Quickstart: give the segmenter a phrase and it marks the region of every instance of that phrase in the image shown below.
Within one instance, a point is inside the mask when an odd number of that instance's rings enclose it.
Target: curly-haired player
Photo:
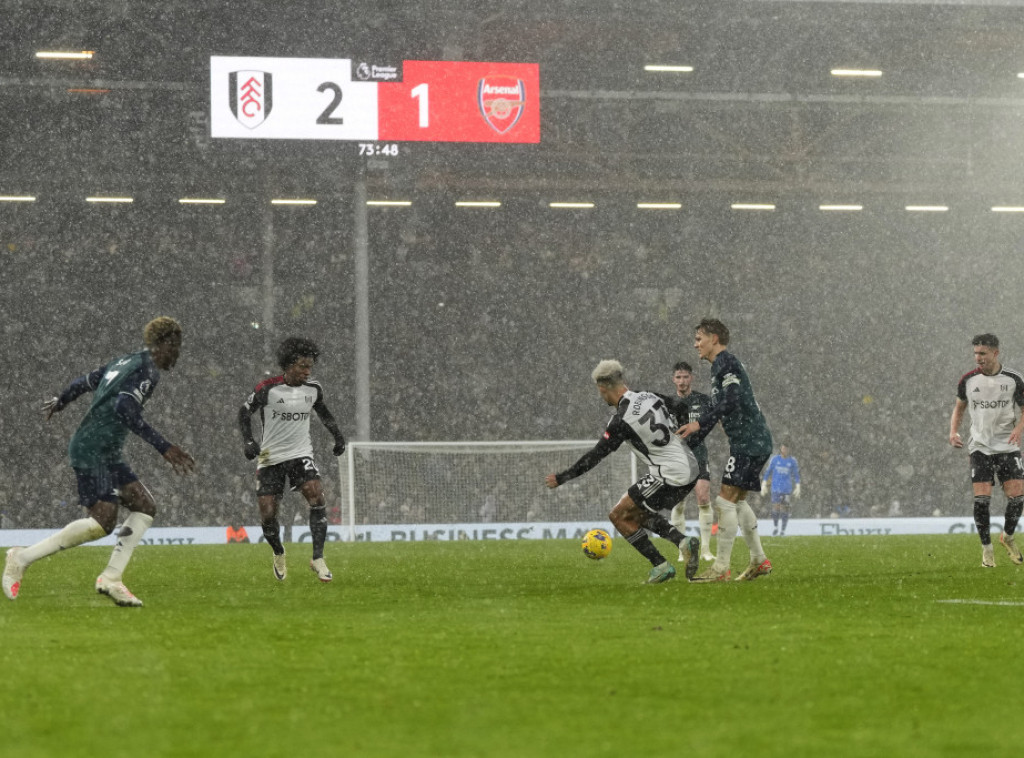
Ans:
[[[278,509],[287,482],[302,493],[310,508],[309,520],[312,538],[312,559],[309,565],[321,581],[330,582],[333,577],[324,560],[323,554],[327,531],[326,507],[319,472],[314,462],[309,420],[314,410],[334,439],[334,456],[344,453],[346,443],[337,423],[325,404],[323,387],[309,378],[320,353],[318,347],[309,339],[292,337],[283,341],[276,352],[282,374],[260,382],[239,411],[238,421],[244,442],[244,455],[250,460],[258,458],[258,501],[264,535],[273,552],[273,573],[278,580],[284,580],[287,572],[284,546],[281,541]],[[258,443],[253,435],[251,416],[260,413],[262,436]]]

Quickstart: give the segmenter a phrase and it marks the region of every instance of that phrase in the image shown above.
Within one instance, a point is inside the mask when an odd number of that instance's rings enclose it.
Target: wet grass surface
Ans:
[[[587,561],[573,541],[331,544],[326,555],[336,581],[322,585],[308,568],[308,545],[289,545],[289,578],[275,582],[266,545],[141,547],[125,579],[146,607],[122,610],[91,589],[110,552],[105,548],[79,548],[36,564],[26,574],[20,598],[0,605],[2,756],[243,756],[282,755],[447,756],[613,756],[630,755],[759,756],[970,756],[1015,722],[1017,633],[1024,621],[1024,567],[1012,566],[997,544],[997,569],[982,569],[976,536],[765,538],[776,571],[752,583],[642,585],[648,566],[621,538],[605,561]],[[740,540],[734,553],[734,576],[745,565],[746,549]]]

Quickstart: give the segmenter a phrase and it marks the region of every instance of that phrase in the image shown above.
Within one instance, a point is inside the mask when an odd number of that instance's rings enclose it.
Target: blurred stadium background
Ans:
[[[135,443],[131,459],[163,503],[162,524],[230,523],[252,519],[249,474],[235,426],[237,407],[272,363],[272,347],[285,335],[309,335],[325,350],[317,373],[348,436],[376,440],[596,439],[608,414],[590,384],[589,370],[601,358],[616,357],[631,369],[634,386],[669,392],[672,363],[694,359],[692,325],[708,314],[728,323],[777,440],[788,442],[803,468],[805,494],[796,515],[887,513],[895,499],[907,515],[952,514],[967,508],[967,466],[945,443],[956,380],[971,367],[969,338],[982,330],[1001,335],[1006,365],[1024,367],[1017,285],[1024,218],[1024,110],[1023,9],[1016,2],[814,2],[758,0],[557,3],[514,0],[495,6],[473,2],[166,2],[8,0],[0,40],[0,196],[0,233],[3,273],[1,352],[7,393],[0,416],[0,507],[6,527],[56,526],[69,519],[75,493],[63,452],[81,408],[44,426],[39,407],[68,380],[139,344],[144,321],[162,313],[180,318],[187,334],[182,358],[146,412],[155,427],[197,454],[201,476],[178,481],[152,452]],[[400,143],[398,156],[360,156],[355,142],[212,140],[209,127],[209,58],[216,55],[538,63],[542,80],[540,144]],[[356,312],[361,218],[366,224],[368,334],[360,357]],[[85,61],[38,58],[38,51],[94,51]],[[315,198],[315,206],[272,206],[281,197]],[[497,208],[457,208],[458,200],[499,200]],[[223,205],[182,205],[189,196],[223,198]],[[131,204],[89,203],[94,196],[131,197]],[[717,432],[709,441],[718,466],[725,442]],[[558,210],[552,202],[592,202],[593,208]],[[400,207],[364,207],[373,199],[409,201]],[[676,203],[678,208],[649,210],[640,203]],[[498,521],[519,505],[498,502]],[[877,72],[868,76],[839,76],[837,69]],[[692,71],[650,71],[666,64]]]

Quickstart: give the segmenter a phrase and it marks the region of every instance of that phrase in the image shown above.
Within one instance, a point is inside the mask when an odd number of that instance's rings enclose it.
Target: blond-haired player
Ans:
[[[12,601],[19,596],[24,571],[33,563],[56,552],[98,539],[112,532],[116,524],[119,505],[130,511],[118,534],[117,542],[107,566],[95,581],[95,591],[110,597],[118,606],[141,606],[142,602],[123,583],[122,576],[134,550],[153,521],[156,511],[155,500],[122,457],[123,446],[130,430],[151,444],[180,475],[192,472],[195,462],[190,454],[164,439],[143,417],[143,408],[154,392],[162,372],[171,370],[179,358],[183,332],[177,321],[169,317],[159,317],[147,323],[143,332],[145,349],[122,356],[71,382],[62,392],[44,404],[47,420],[85,392],[93,392],[92,403],[72,438],[68,448],[69,458],[76,477],[80,501],[88,516],[72,522],[56,533],[29,547],[14,547],[7,551],[2,583],[4,594]]]
[[[670,524],[660,512],[669,511],[693,489],[698,470],[696,459],[688,446],[672,433],[674,422],[663,397],[655,393],[631,390],[626,386],[622,365],[613,359],[600,362],[591,373],[602,401],[616,409],[602,437],[592,449],[566,470],[546,477],[546,486],[554,488],[587,472],[624,443],[632,449],[634,455],[649,466],[649,472],[628,489],[611,511],[609,519],[620,533],[652,566],[647,580],[649,584],[662,583],[675,577],[676,571],[650,540],[647,529],[669,540],[679,548],[687,579],[692,579],[698,569],[700,544],[697,537],[685,537],[683,530]]]

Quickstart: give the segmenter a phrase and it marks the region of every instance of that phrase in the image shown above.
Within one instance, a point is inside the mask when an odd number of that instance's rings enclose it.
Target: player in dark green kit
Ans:
[[[674,365],[672,379],[676,389],[676,395],[667,403],[680,423],[697,420],[711,405],[711,399],[707,394],[692,390],[693,368],[688,362],[680,361]],[[703,561],[714,561],[714,555],[709,551],[714,518],[711,505],[709,458],[706,445],[701,441],[691,448],[698,463],[698,474],[694,490],[698,507],[698,519]],[[684,503],[679,503],[673,509],[670,522],[679,529],[685,524]]]
[[[109,597],[119,606],[141,606],[142,602],[129,591],[122,582],[122,574],[134,550],[153,521],[157,507],[151,495],[124,460],[121,452],[130,430],[152,445],[182,475],[194,469],[193,456],[166,440],[143,419],[142,410],[158,383],[161,371],[173,368],[180,353],[182,333],[179,323],[168,317],[159,317],[146,325],[144,332],[145,350],[123,356],[72,382],[60,395],[44,405],[47,419],[86,392],[93,392],[93,402],[69,443],[68,453],[77,481],[81,505],[87,509],[89,516],[72,522],[56,533],[29,547],[8,549],[2,580],[3,591],[10,600],[16,599],[20,591],[22,576],[29,565],[56,552],[98,539],[112,532],[116,524],[119,504],[131,511],[124,522],[108,565],[96,580],[96,591]]]
[[[750,563],[736,581],[748,581],[770,573],[772,568],[760,542],[756,516],[746,501],[747,491],[760,491],[760,474],[773,451],[773,439],[756,400],[747,372],[739,360],[726,349],[730,337],[728,328],[718,319],[705,319],[696,327],[695,346],[701,358],[712,362],[711,395],[713,405],[696,420],[683,425],[676,433],[700,442],[720,420],[729,440],[730,452],[716,502],[719,513],[719,530],[715,564],[693,581],[724,581],[729,579],[731,553],[737,530],[741,531],[750,552]]]

